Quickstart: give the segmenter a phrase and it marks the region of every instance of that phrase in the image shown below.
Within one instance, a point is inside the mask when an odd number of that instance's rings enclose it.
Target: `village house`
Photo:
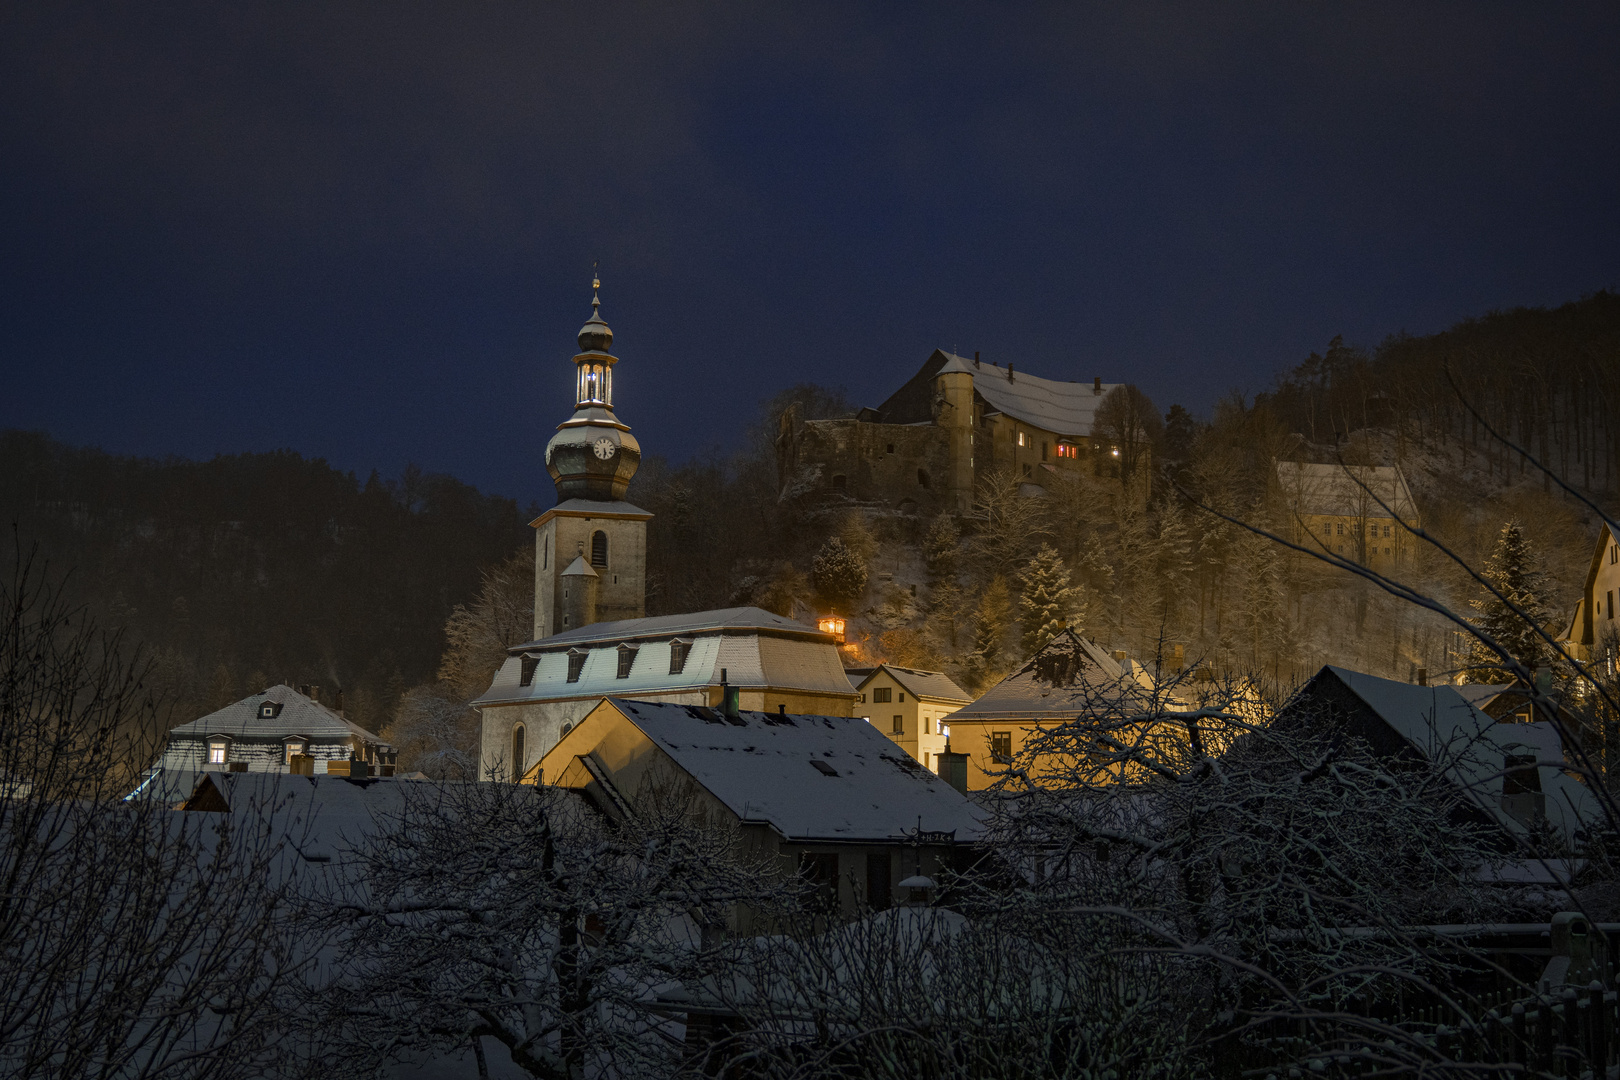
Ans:
[[[989,789],[1040,730],[1054,728],[1100,712],[1121,712],[1121,707],[1149,700],[1152,681],[1140,666],[1123,655],[1110,655],[1096,643],[1066,628],[1039,650],[1026,663],[973,702],[941,718],[950,733],[950,752],[966,756],[968,790]]]
[[[1601,527],[1579,600],[1560,644],[1578,661],[1603,665],[1606,674],[1614,675],[1620,651],[1620,624],[1616,612],[1616,596],[1620,589],[1620,546],[1606,522]]]
[[[971,507],[978,478],[990,470],[1006,470],[1035,495],[1062,476],[1118,474],[1118,449],[1094,430],[1094,416],[1105,395],[1120,383],[1057,381],[981,360],[936,350],[912,378],[878,407],[862,409],[854,419],[805,420],[792,406],[780,418],[776,447],[779,485],[782,494],[838,495],[910,513],[965,512]]]
[[[1324,550],[1375,570],[1393,570],[1409,562],[1415,552],[1414,541],[1401,524],[1402,520],[1416,528],[1421,524],[1416,505],[1400,467],[1276,461],[1275,472],[1278,493],[1291,518],[1290,540],[1314,550]]]
[[[703,810],[740,828],[742,854],[775,856],[787,872],[797,872],[818,886],[829,909],[851,916],[864,908],[883,909],[900,899],[900,881],[920,875],[937,879],[942,871],[965,867],[982,829],[983,812],[861,718],[738,709],[734,692],[721,707],[611,698],[600,701],[523,779],[578,791],[610,819],[634,813],[638,802],[653,791],[689,793]]]
[[[1529,723],[1517,712],[1505,712],[1500,720],[1473,706],[1457,688],[1447,685],[1427,686],[1379,678],[1329,665],[1321,669],[1278,713],[1274,724],[1284,731],[1291,727],[1362,740],[1376,755],[1395,761],[1439,763],[1442,773],[1465,793],[1481,819],[1502,828],[1505,841],[1517,841],[1545,828],[1569,847],[1578,847],[1587,824],[1602,821],[1601,811],[1589,788],[1568,771],[1564,746],[1556,725],[1543,719]]]
[[[164,773],[209,772],[267,772],[342,775],[393,775],[397,756],[395,748],[367,730],[346,720],[341,713],[318,702],[319,688],[307,687],[308,695],[285,685],[277,685],[171,730],[158,767]]]
[[[857,707],[861,715],[926,768],[939,772],[939,755],[945,751],[950,732],[942,718],[971,702],[972,698],[943,673],[884,664],[874,668],[851,669],[847,673],[860,698]]]
[[[472,703],[483,714],[480,777],[525,775],[606,696],[712,706],[722,704],[722,686],[732,688],[744,708],[850,716],[858,696],[844,675],[834,636],[755,607],[738,608],[598,623],[513,647],[488,690]]]

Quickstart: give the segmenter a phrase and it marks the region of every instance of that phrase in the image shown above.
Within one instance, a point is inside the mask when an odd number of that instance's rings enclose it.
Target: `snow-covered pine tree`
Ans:
[[[1483,589],[1473,605],[1478,613],[1472,624],[1500,645],[1504,653],[1531,670],[1548,659],[1548,648],[1538,632],[1548,619],[1544,595],[1544,581],[1538,558],[1518,521],[1509,521],[1503,526],[1491,556],[1481,573],[1501,597]],[[1503,683],[1513,682],[1514,674],[1506,668],[1506,659],[1478,638],[1472,644],[1470,678],[1480,682]],[[1512,610],[1516,606],[1523,616]]]
[[[1020,577],[1022,589],[1019,601],[1020,621],[1023,631],[1022,644],[1025,656],[1031,656],[1067,626],[1079,590],[1070,584],[1070,572],[1058,551],[1049,544],[1044,544],[1026,565]]]
[[[867,563],[836,535],[825,543],[812,561],[811,576],[817,592],[825,602],[840,614],[849,614],[865,593],[868,575]]]
[[[948,581],[956,577],[959,557],[960,529],[955,516],[948,512],[942,512],[931,521],[923,542],[923,553],[925,564],[931,577],[939,581]]]
[[[972,685],[971,689],[983,690],[1004,675],[1005,649],[1004,640],[1010,625],[1011,597],[1006,578],[999,574],[992,578],[982,595],[974,614],[973,640],[969,655],[964,659],[963,673]]]

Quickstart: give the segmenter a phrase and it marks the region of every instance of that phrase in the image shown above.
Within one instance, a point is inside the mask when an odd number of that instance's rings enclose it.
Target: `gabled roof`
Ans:
[[[980,835],[984,813],[937,775],[924,768],[863,718],[743,712],[729,722],[717,710],[671,703],[610,698],[611,705],[743,822],[763,822],[788,839],[895,842],[905,839],[909,830],[953,832],[958,841],[976,840]]]
[[[1021,370],[1004,368],[988,361],[979,362],[937,349],[911,379],[885,401],[877,412],[884,423],[925,423],[933,421],[934,379],[941,373],[964,372],[973,376],[974,389],[988,412],[998,412],[1061,436],[1084,437],[1092,435],[1095,411],[1107,393],[1123,383],[1102,383],[1100,394],[1094,382],[1061,381],[1032,375]]]
[[[886,673],[908,692],[918,699],[926,699],[967,704],[972,700],[972,696],[962,689],[945,673],[906,668],[890,664],[883,664],[870,670],[858,681],[851,679],[858,691],[862,691],[880,673]]]
[[[233,738],[270,740],[295,735],[324,740],[346,740],[355,736],[368,743],[379,744],[383,742],[377,735],[344,719],[332,710],[282,684],[241,700],[198,719],[171,729],[170,734],[200,738],[212,735],[226,735]],[[280,704],[279,715],[267,718],[259,717],[260,705],[267,701]]]
[[[1057,720],[1076,717],[1101,695],[1136,693],[1139,685],[1133,674],[1093,642],[1070,630],[1063,630],[1016,671],[972,703],[944,718],[945,722],[985,720]]]
[[[1383,679],[1330,665],[1323,668],[1284,710],[1283,718],[1324,688],[1324,680],[1332,680],[1364,704],[1408,749],[1442,766],[1442,773],[1463,789],[1477,806],[1511,833],[1522,835],[1526,828],[1504,810],[1501,801],[1506,756],[1535,756],[1548,822],[1568,839],[1583,822],[1597,822],[1601,811],[1586,787],[1566,772],[1561,740],[1553,723],[1500,723],[1471,705],[1451,686],[1423,686]]]
[[[1388,517],[1385,505],[1403,520],[1415,521],[1418,515],[1416,505],[1403,474],[1397,466],[1339,465],[1279,460],[1275,462],[1276,475],[1283,496],[1297,513],[1310,515]]]
[[[790,636],[836,644],[836,638],[815,628],[756,607],[736,607],[699,612],[595,623],[509,648],[510,654],[569,645],[627,641],[709,632],[760,632],[780,636]]]

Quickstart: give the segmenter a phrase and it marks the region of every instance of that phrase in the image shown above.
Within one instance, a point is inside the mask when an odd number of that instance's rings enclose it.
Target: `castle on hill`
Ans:
[[[1011,474],[1029,494],[1040,494],[1061,477],[1117,472],[1118,449],[1095,429],[1096,414],[1107,394],[1121,384],[1094,379],[1090,384],[1045,378],[992,363],[936,350],[912,377],[876,409],[864,408],[852,419],[807,420],[795,405],[781,415],[776,444],[779,486],[782,496],[843,497],[908,513],[965,512],[971,507],[979,478],[995,469]]]

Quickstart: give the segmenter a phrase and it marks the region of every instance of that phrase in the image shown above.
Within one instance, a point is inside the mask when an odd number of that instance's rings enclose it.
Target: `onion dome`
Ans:
[[[593,279],[592,315],[579,332],[577,341],[582,352],[610,352],[613,334],[610,328],[601,318],[599,312],[600,300],[595,291],[600,287],[599,279]]]

